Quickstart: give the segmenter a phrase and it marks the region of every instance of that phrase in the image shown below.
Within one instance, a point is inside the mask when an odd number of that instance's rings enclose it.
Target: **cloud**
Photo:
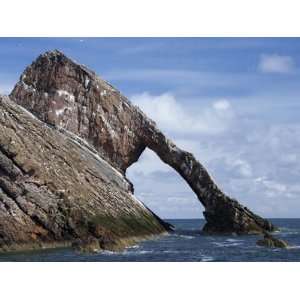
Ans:
[[[190,135],[202,133],[203,134],[216,134],[222,132],[228,128],[234,117],[234,112],[229,101],[225,99],[216,100],[209,105],[203,105],[190,109],[179,102],[174,95],[170,93],[166,93],[159,95],[152,95],[146,92],[145,93],[134,95],[131,98],[132,102],[138,106],[151,118],[156,121],[159,127],[160,128],[173,136],[180,134]]]
[[[252,168],[250,164],[246,160],[240,159],[236,159],[232,160],[231,157],[227,157],[227,165],[231,167],[232,169],[231,173],[232,172],[236,171],[238,176],[247,177],[251,177],[253,172],[252,173]]]
[[[214,106],[215,110],[220,111],[224,111],[224,112],[230,109],[231,105],[230,104],[227,100],[223,99],[218,101],[214,103],[213,104],[213,108]]]
[[[139,159],[138,163],[135,163],[129,170],[128,168],[129,176],[134,173],[137,174],[150,175],[156,172],[168,172],[173,169],[167,165],[161,162],[157,155],[152,151],[148,149],[146,149],[143,153]]]
[[[260,183],[266,187],[267,189],[267,195],[272,196],[274,192],[276,194],[286,192],[287,190],[287,186],[284,184],[276,182],[271,180],[267,180],[266,177],[259,177],[254,180],[255,183]]]
[[[262,98],[248,99],[247,103],[224,99],[215,100],[205,104],[197,105],[187,102],[183,102],[171,93],[166,93],[156,96],[144,93],[134,99],[135,103],[139,103],[144,111],[152,117],[182,149],[192,152],[195,156],[207,169],[219,186],[229,195],[237,199],[256,213],[269,217],[297,217],[300,210],[299,196],[300,190],[299,178],[300,174],[300,123],[297,118],[288,121],[273,116],[276,106],[271,102],[266,101]],[[163,217],[201,217],[203,208],[191,190],[181,177],[173,170],[167,166],[150,150],[146,150],[142,155],[141,160],[128,169],[128,176],[134,182],[136,190],[138,196]],[[152,194],[146,197],[142,195],[145,191]],[[283,106],[280,106],[280,113],[284,114]],[[212,117],[206,117],[207,110]],[[268,111],[269,115],[264,115],[264,110]],[[229,121],[224,115],[230,115]],[[262,101],[265,106],[259,105]],[[175,209],[179,207],[180,211]]]
[[[294,61],[292,57],[288,56],[281,56],[276,54],[273,54],[269,55],[261,55],[258,68],[261,72],[266,73],[291,73],[294,69]]]

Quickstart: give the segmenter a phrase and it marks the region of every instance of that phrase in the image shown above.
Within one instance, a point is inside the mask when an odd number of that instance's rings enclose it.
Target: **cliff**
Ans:
[[[193,190],[205,208],[204,216],[207,222],[203,230],[209,233],[235,233],[239,234],[258,233],[274,230],[274,226],[268,221],[255,214],[232,198],[224,194],[212,179],[206,170],[192,154],[179,148],[158,129],[155,123],[151,120],[138,108],[133,105],[117,90],[99,77],[92,71],[68,58],[62,53],[55,50],[42,55],[25,70],[10,96],[17,103],[35,115],[38,119],[63,131],[71,133],[85,141],[94,148],[98,154],[125,177],[126,169],[140,158],[139,157],[146,147],[154,151],[162,161],[174,168]],[[127,181],[131,191],[133,191],[133,185]],[[90,184],[96,185],[92,180]]]
[[[101,158],[93,148],[76,136],[42,122],[7,97],[0,96],[0,251],[20,250],[47,247],[68,246],[77,241],[82,242],[93,243],[93,249],[117,249],[129,244],[139,238],[144,238],[149,235],[164,233],[169,229],[167,225],[157,217],[132,195],[130,191],[130,186],[122,174]]]

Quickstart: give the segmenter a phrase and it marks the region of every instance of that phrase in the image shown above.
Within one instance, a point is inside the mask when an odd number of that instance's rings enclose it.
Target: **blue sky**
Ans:
[[[0,93],[8,93],[24,69],[29,64],[41,53],[48,50],[58,49],[77,61],[91,68],[103,78],[109,81],[157,122],[160,128],[181,147],[192,152],[208,169],[214,178],[225,191],[256,212],[268,217],[299,217],[300,207],[300,159],[299,155],[300,137],[299,103],[300,91],[300,39],[295,38],[118,38],[0,38]],[[138,162],[128,170],[128,176],[134,182],[137,196],[162,217],[201,217],[202,207],[182,179],[172,170],[159,161],[153,152],[146,151]]]

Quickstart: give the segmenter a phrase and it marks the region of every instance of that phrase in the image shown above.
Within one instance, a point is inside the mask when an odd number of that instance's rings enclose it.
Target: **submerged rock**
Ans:
[[[288,247],[288,243],[280,239],[278,239],[271,235],[267,233],[266,232],[263,239],[257,241],[257,245],[266,247],[275,248],[286,248]]]
[[[67,135],[72,134],[81,138],[77,142],[88,147],[92,146],[98,154],[124,175],[128,167],[137,161],[146,147],[154,151],[160,158],[164,162],[176,170],[189,185],[205,208],[204,216],[207,222],[203,229],[207,233],[235,233],[240,234],[259,233],[276,229],[269,221],[255,214],[232,198],[224,194],[212,179],[206,170],[192,154],[179,148],[160,131],[154,122],[109,84],[100,78],[93,72],[85,67],[74,62],[59,51],[55,50],[42,55],[26,69],[10,95],[12,99],[32,113],[41,120],[58,128]],[[127,180],[129,188],[133,191],[133,185]]]

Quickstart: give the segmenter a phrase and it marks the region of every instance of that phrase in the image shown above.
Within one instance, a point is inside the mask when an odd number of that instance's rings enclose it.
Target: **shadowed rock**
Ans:
[[[136,162],[146,147],[154,151],[160,158],[164,162],[176,170],[189,185],[205,208],[204,216],[207,222],[203,230],[209,233],[234,233],[241,234],[258,233],[274,230],[274,226],[268,221],[253,213],[235,200],[224,194],[212,179],[204,167],[195,158],[192,154],[179,148],[158,129],[155,123],[144,114],[140,109],[133,105],[116,89],[85,67],[76,63],[57,50],[42,55],[30,66],[26,69],[10,96],[15,101],[31,112],[41,120],[55,126],[65,132],[73,133],[84,140],[98,151],[99,155],[124,174],[129,166]],[[132,184],[128,183],[133,190]]]
[[[280,239],[278,239],[271,235],[267,233],[265,233],[264,238],[260,240],[258,240],[256,244],[260,246],[272,248],[287,248],[288,246],[287,242],[284,241]]]

